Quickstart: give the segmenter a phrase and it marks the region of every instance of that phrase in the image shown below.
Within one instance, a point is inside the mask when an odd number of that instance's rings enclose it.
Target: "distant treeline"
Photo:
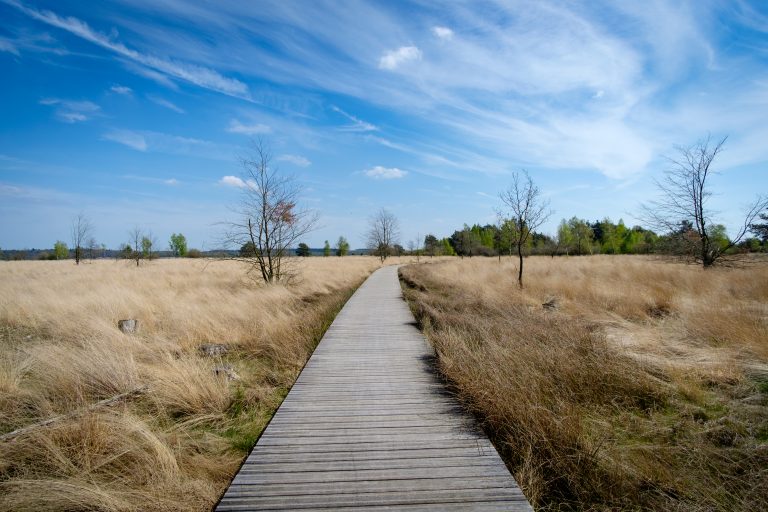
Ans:
[[[31,249],[24,249],[0,250],[0,260],[45,260],[74,259],[75,249],[65,249],[64,251],[52,249],[41,249],[33,248]],[[126,258],[126,252],[124,248],[119,250],[98,248],[92,251],[86,249],[83,252],[83,260],[96,259],[121,259]],[[224,251],[220,250],[206,251],[200,251],[195,249],[191,249],[183,256],[189,258],[196,258],[218,256],[228,252],[233,253],[236,251]],[[152,253],[152,259],[178,256],[172,251],[158,251]]]
[[[43,260],[63,260],[74,259],[75,251],[71,249],[60,250],[31,248],[33,249],[24,249],[0,250],[0,261]],[[98,248],[94,250],[83,250],[83,260],[108,259],[125,259],[132,260],[136,257],[134,251],[123,248],[118,250]],[[230,250],[218,249],[205,251],[190,249],[182,257],[187,258],[218,258],[236,256],[241,254],[242,250]],[[148,255],[145,259],[170,258],[179,256],[174,250],[153,251],[150,258]],[[308,256],[324,256],[324,248],[310,248]],[[366,249],[349,250],[348,255],[366,255],[370,252]]]
[[[525,252],[536,255],[640,254],[689,254],[691,245],[697,242],[697,234],[690,222],[682,222],[676,231],[660,235],[639,225],[627,227],[621,219],[616,223],[607,218],[593,222],[574,217],[560,221],[556,236],[532,232]],[[400,244],[394,244],[391,251],[396,256],[416,254],[431,256],[488,256],[511,255],[514,251],[514,223],[507,221],[499,225],[465,225],[448,237],[438,238],[430,233],[417,243],[409,243],[407,249]],[[203,251],[176,247],[171,250],[156,251],[146,248],[133,249],[128,243],[120,249],[116,250],[94,245],[82,249],[83,259],[134,259],[140,251],[146,259],[184,256],[190,258],[238,256],[248,252],[247,244],[238,250],[215,250]],[[0,250],[0,260],[43,260],[74,259],[75,251],[59,241],[50,249]],[[728,249],[728,253],[768,252],[768,224],[752,224],[753,236]],[[296,253],[302,256],[318,256],[339,255],[338,247],[332,252],[327,241],[325,248],[310,248],[302,243]],[[711,240],[725,248],[731,244],[724,225],[714,225],[709,230]],[[343,255],[366,255],[371,252],[367,249],[344,249]],[[761,219],[768,221],[764,214]]]
[[[527,249],[528,254],[549,255],[625,254],[684,254],[688,249],[689,243],[696,239],[697,234],[689,222],[683,222],[676,231],[660,235],[639,225],[627,227],[621,219],[616,224],[607,218],[594,222],[573,217],[561,221],[555,236],[534,232],[530,236]],[[425,237],[423,251],[426,255],[490,256],[511,255],[514,251],[514,223],[508,221],[498,225],[465,225],[448,237],[440,239],[430,234]],[[732,252],[768,252],[768,238],[764,236],[747,238],[728,251]],[[730,243],[725,227],[717,224],[710,229],[710,237],[723,247],[728,247]]]

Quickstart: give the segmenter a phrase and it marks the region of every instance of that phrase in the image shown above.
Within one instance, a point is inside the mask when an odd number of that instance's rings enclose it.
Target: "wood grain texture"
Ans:
[[[217,506],[216,511],[318,510],[499,511],[528,511],[532,510],[492,444],[444,387],[433,370],[434,352],[416,327],[412,315],[402,297],[395,266],[378,269],[353,295],[326,333],[302,373]]]

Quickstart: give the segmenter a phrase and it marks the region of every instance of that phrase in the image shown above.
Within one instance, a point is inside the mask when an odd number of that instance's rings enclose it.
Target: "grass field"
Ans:
[[[378,259],[364,257],[302,259],[301,281],[292,286],[263,286],[246,279],[242,268],[233,262],[206,262],[202,260],[160,260],[137,266],[121,261],[101,261],[75,266],[73,262],[0,262],[0,434],[82,408],[111,397],[147,386],[147,391],[113,405],[71,417],[0,443],[0,511],[86,510],[210,510],[292,383],[332,318],[351,293],[378,264]],[[231,350],[223,356],[207,357],[198,350],[203,343],[225,343]],[[140,330],[133,336],[117,330],[118,319],[137,318]],[[228,364],[240,378],[236,381],[214,373],[213,368]]]
[[[763,263],[743,268],[709,269],[634,256],[595,256],[591,257],[527,258],[525,290],[517,289],[514,261],[477,258],[405,267],[400,272],[409,302],[438,353],[440,368],[461,399],[478,415],[527,495],[538,510],[628,510],[743,511],[768,510],[768,267]]]

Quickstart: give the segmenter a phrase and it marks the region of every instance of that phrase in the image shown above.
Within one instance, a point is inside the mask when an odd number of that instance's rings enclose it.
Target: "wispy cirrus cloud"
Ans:
[[[363,172],[368,177],[374,179],[382,179],[387,180],[404,178],[408,174],[407,171],[402,170],[398,168],[388,168],[381,166],[376,166]]]
[[[101,109],[98,105],[90,101],[84,100],[79,101],[75,100],[67,100],[56,98],[44,98],[39,100],[39,104],[54,107],[54,111],[56,118],[65,123],[73,123],[87,121],[100,114]]]
[[[130,180],[140,181],[144,182],[161,184],[169,186],[177,186],[181,184],[179,180],[175,178],[158,178],[143,176],[128,174],[121,177]]]
[[[342,131],[359,132],[366,132],[379,130],[376,126],[360,119],[346,112],[333,104],[330,109],[340,114],[352,122],[352,124],[337,128]]]
[[[147,97],[154,103],[158,105],[173,111],[180,114],[185,114],[186,112],[185,110],[179,107],[170,101],[163,98],[152,95]]]
[[[103,139],[118,143],[139,151],[145,152],[148,146],[145,137],[140,133],[128,130],[123,130],[115,129],[107,132],[102,135]]]
[[[9,40],[5,38],[0,38],[0,52],[7,52],[17,56],[20,56],[18,49],[15,44],[14,44]]]
[[[268,134],[272,132],[272,128],[269,126],[264,124],[258,123],[247,124],[243,123],[237,119],[231,119],[227,128],[227,132],[248,135],[257,135]]]
[[[394,70],[404,63],[411,61],[420,60],[422,57],[422,52],[416,46],[404,46],[397,49],[386,52],[379,60],[379,68],[387,70]]]
[[[73,16],[62,17],[50,10],[40,10],[26,5],[16,0],[3,0],[8,4],[14,7],[31,18],[46,24],[66,31],[83,39],[152,70],[192,84],[228,95],[250,100],[250,94],[247,86],[242,82],[236,79],[226,77],[211,68],[186,62],[181,62],[144,53],[130,48],[111,35],[95,30],[85,22]]]
[[[288,162],[294,165],[301,167],[307,167],[311,165],[311,161],[305,157],[299,155],[287,154],[281,154],[275,160]]]
[[[239,149],[238,147],[197,138],[146,130],[112,129],[102,134],[102,139],[118,143],[142,152],[152,152],[179,155],[185,155],[216,160],[230,161],[234,159]]]
[[[766,54],[764,44],[734,60],[718,43],[711,24],[727,18],[728,27],[759,25],[759,10],[745,3],[655,2],[645,4],[598,2],[599,8],[547,0],[534,3],[480,1],[455,1],[441,8],[442,22],[417,7],[401,9],[360,1],[341,12],[322,3],[267,5],[257,10],[234,3],[188,6],[182,3],[135,0],[138,4],[192,29],[146,30],[139,21],[130,28],[146,37],[149,47],[171,48],[174,54],[202,60],[214,68],[223,56],[248,54],[264,65],[253,67],[250,60],[227,60],[229,68],[243,76],[257,76],[288,87],[295,85],[321,95],[327,92],[349,96],[390,110],[402,119],[419,118],[424,129],[404,139],[388,132],[387,138],[401,146],[412,144],[414,137],[426,145],[438,140],[447,149],[459,144],[474,153],[516,165],[559,165],[592,170],[613,178],[646,172],[653,161],[647,157],[667,147],[670,134],[678,141],[695,139],[701,131],[718,129],[712,116],[705,127],[683,118],[692,102],[705,112],[713,95],[726,106],[755,91],[757,79],[765,77],[764,67],[756,56]],[[621,126],[623,154],[598,136],[563,130],[575,126]],[[747,118],[735,130],[745,138],[755,131],[750,109],[733,111],[729,118]],[[735,83],[715,70],[730,68],[751,78]],[[260,26],[259,37],[272,42],[269,48],[252,43],[252,26]],[[681,120],[682,131],[659,125],[658,117]],[[700,71],[707,81],[688,82]],[[354,22],[360,19],[370,20],[363,27]]]
[[[123,85],[116,84],[110,87],[110,91],[117,94],[128,96],[132,95],[133,92],[131,88]]]

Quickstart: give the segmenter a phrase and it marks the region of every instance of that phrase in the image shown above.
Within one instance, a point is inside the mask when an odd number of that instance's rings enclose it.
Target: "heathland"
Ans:
[[[244,269],[235,262],[180,259],[144,262],[138,267],[130,262],[101,260],[76,266],[72,261],[0,262],[0,435],[58,416],[59,420],[0,441],[0,510],[121,510],[210,510],[300,371],[327,326],[356,287],[380,264],[376,257],[339,258],[308,258],[300,261],[301,278],[290,285],[264,285],[245,278]],[[138,319],[138,332],[124,335],[116,326],[120,319]],[[226,345],[227,353],[210,356],[200,350],[201,345]],[[95,403],[128,393],[126,397],[104,407],[87,409]]]
[[[514,261],[478,257],[400,269],[404,289],[412,308],[438,354],[439,369],[466,406],[480,419],[526,494],[538,510],[683,510],[754,511],[768,508],[768,265],[755,263],[733,268],[706,268],[640,256],[595,256],[587,257],[528,257],[524,290],[517,287]]]

